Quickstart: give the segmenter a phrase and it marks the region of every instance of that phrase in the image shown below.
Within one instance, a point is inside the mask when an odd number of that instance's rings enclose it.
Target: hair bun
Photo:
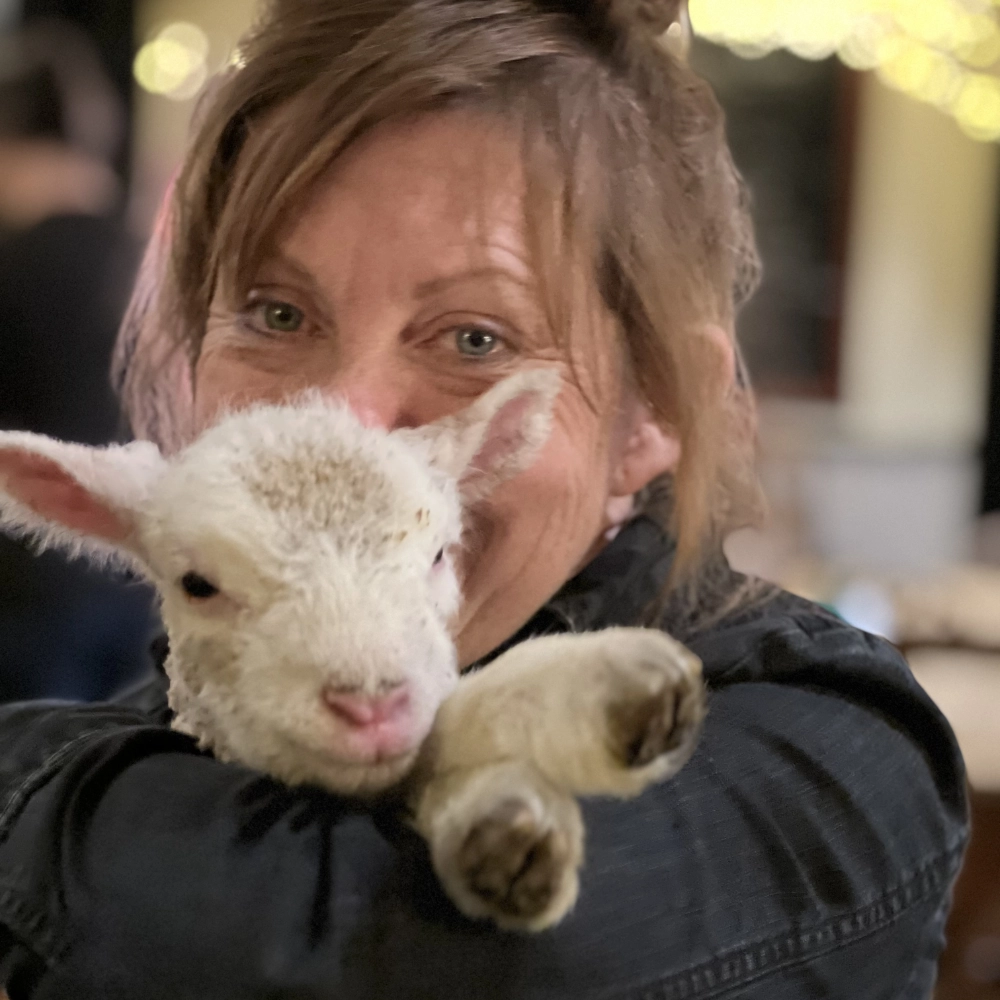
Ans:
[[[632,35],[657,38],[665,33],[673,23],[683,20],[687,0],[535,0],[536,5],[548,11],[557,12],[574,20],[589,40],[600,49],[610,52],[617,51],[622,40]]]
[[[593,4],[606,8],[608,14],[618,23],[637,28],[654,36],[662,35],[675,22],[682,18],[685,0],[590,0]]]

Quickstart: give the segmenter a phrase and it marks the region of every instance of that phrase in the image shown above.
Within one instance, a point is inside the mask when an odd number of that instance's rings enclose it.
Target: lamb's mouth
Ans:
[[[365,762],[339,759],[330,762],[335,772],[334,782],[327,782],[328,786],[341,793],[365,796],[376,795],[400,784],[414,767],[417,757],[418,751],[414,750],[408,753]]]
[[[327,691],[321,695],[320,702],[324,719],[325,739],[332,755],[348,766],[365,767],[394,764],[414,758],[430,727],[420,717],[407,690],[403,689],[392,697],[392,704],[386,709],[383,698],[374,710],[364,703],[359,709],[356,695],[331,697]],[[348,708],[342,706],[346,700]]]
[[[415,737],[412,727],[404,731],[396,727],[373,727],[363,732],[333,733],[330,750],[337,760],[347,766],[359,768],[398,764],[415,758],[422,740]]]

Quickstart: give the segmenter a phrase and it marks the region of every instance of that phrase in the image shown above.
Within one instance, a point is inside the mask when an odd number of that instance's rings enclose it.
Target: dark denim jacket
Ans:
[[[162,681],[153,683],[129,705],[19,705],[0,712],[0,954],[11,997],[156,1000],[270,997],[409,1000],[684,1000],[719,996],[765,998],[913,998],[930,996],[950,893],[967,835],[964,770],[952,733],[892,647],[787,594],[777,594],[686,638],[703,659],[712,694],[701,747],[678,777],[631,802],[587,802],[587,860],[578,907],[556,930],[538,935],[505,934],[458,917],[435,884],[421,843],[395,819],[308,789],[290,790],[240,767],[220,764],[168,728]],[[639,519],[542,611],[528,632],[635,623],[667,572],[669,546],[653,523]]]

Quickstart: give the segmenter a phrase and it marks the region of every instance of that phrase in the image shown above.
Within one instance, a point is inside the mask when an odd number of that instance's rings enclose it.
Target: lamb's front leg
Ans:
[[[435,726],[438,770],[444,771],[491,764],[501,760],[530,761],[554,786],[575,795],[631,796],[677,772],[693,752],[706,706],[700,661],[691,652],[659,630],[618,627],[600,632],[538,638],[515,646],[486,669],[465,678],[441,708]]]
[[[448,896],[463,913],[472,918],[488,918],[504,929],[538,931],[557,923],[575,903],[578,890],[578,872],[583,856],[583,827],[578,804],[571,795],[555,787],[527,761],[501,761],[486,765],[430,774],[413,799],[414,825],[429,845],[434,868]]]
[[[413,787],[414,823],[429,844],[436,871],[451,899],[469,916],[490,918],[503,927],[538,931],[559,921],[575,902],[583,853],[583,827],[574,795],[603,794],[630,796],[676,772],[691,754],[705,710],[698,658],[660,632],[636,629],[616,629],[599,633],[538,639],[520,645],[480,673],[465,677],[440,710]]]

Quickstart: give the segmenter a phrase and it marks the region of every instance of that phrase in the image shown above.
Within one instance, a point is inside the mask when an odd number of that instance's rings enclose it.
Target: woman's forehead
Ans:
[[[523,170],[518,148],[512,137],[481,116],[452,112],[384,124],[349,148],[314,185],[290,227],[278,239],[282,254],[310,268],[354,259],[361,266],[373,266],[394,258],[412,282],[423,283],[456,269],[503,268],[528,279],[531,272],[526,245]]]
[[[536,332],[547,326],[559,341],[568,331],[569,310],[594,308],[595,281],[591,270],[564,240],[552,239],[547,227],[558,225],[561,191],[560,179],[550,174],[551,160],[542,164],[525,155],[524,135],[515,122],[485,110],[455,108],[385,121],[344,150],[318,179],[271,245],[258,245],[252,275],[244,270],[237,294],[256,284],[296,285],[335,313],[359,306],[363,312],[376,308],[372,303],[418,304],[454,287],[473,285],[490,290],[480,304],[501,303],[531,310]],[[585,275],[585,293],[579,293],[580,277]],[[582,333],[578,315],[574,338]]]

